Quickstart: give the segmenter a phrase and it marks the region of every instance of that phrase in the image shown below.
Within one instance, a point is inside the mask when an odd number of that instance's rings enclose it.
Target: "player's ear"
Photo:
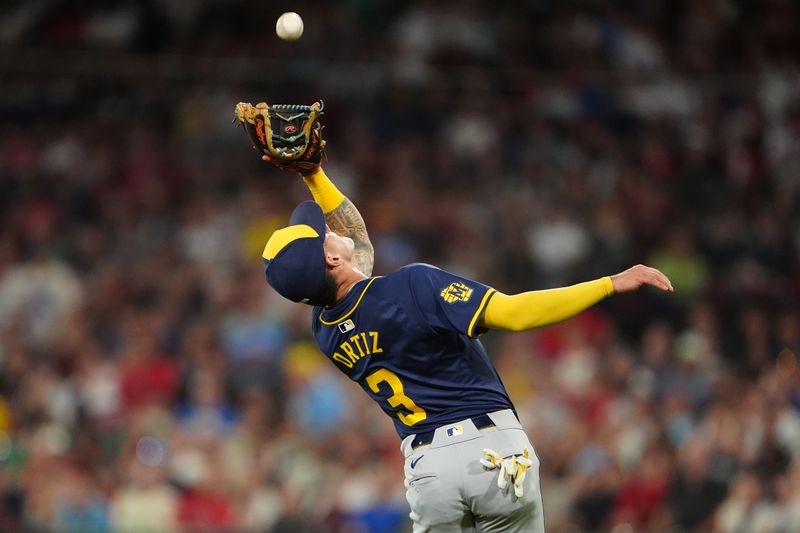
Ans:
[[[326,264],[329,269],[333,269],[341,265],[342,261],[341,257],[337,254],[326,253],[325,258]]]

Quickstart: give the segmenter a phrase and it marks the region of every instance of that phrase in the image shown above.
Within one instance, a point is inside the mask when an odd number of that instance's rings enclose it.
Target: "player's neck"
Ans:
[[[337,289],[336,298],[337,303],[346,297],[352,289],[355,284],[368,277],[355,268],[352,270],[347,272],[347,273],[339,284]]]

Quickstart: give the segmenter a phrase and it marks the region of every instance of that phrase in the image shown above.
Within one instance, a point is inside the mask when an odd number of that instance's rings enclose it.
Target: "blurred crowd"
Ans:
[[[428,262],[509,292],[558,286],[610,274],[640,262],[663,269],[677,290],[667,297],[649,291],[613,298],[558,327],[522,334],[490,332],[484,338],[539,456],[548,531],[693,531],[783,533],[800,531],[800,37],[800,4],[795,0],[569,1],[375,1],[267,3],[238,0],[11,1],[0,7],[0,420],[0,530],[42,532],[306,532],[396,533],[409,531],[398,439],[388,418],[319,354],[310,335],[310,308],[285,302],[265,284],[259,258],[266,239],[308,195],[301,181],[261,162],[231,120],[236,101],[269,99],[295,103],[324,98],[329,159],[324,168],[364,214],[375,249],[378,276],[414,261]],[[281,43],[271,32],[277,15],[290,8],[303,14],[307,33],[298,43]],[[44,61],[20,65],[24,53]],[[227,64],[233,81],[218,75]]]

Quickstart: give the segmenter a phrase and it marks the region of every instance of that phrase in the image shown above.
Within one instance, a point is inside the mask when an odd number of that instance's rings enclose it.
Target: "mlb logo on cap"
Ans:
[[[463,429],[461,425],[455,425],[457,426],[453,426],[446,428],[446,434],[448,438],[457,436],[462,434],[463,433]]]

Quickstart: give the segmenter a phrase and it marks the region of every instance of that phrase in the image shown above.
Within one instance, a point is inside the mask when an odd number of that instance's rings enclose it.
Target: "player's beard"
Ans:
[[[337,285],[335,280],[330,272],[326,270],[322,289],[317,300],[319,304],[328,307],[335,305],[337,301],[336,299],[337,293]]]

